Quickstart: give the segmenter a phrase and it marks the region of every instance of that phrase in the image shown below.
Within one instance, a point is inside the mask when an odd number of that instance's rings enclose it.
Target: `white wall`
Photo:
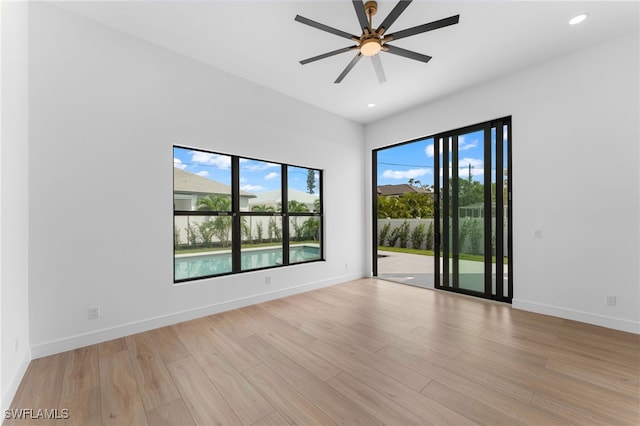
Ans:
[[[194,317],[363,276],[365,256],[363,252],[364,226],[354,227],[365,214],[363,200],[344,190],[344,181],[355,190],[364,186],[364,130],[362,126],[81,18],[48,4],[30,5],[30,140],[29,163],[30,241],[30,336],[34,358],[44,355]],[[173,143],[222,152],[323,169],[326,222],[326,262],[322,262],[206,280],[179,285],[173,285],[172,147]],[[93,306],[101,307],[102,319],[89,321],[86,311]],[[267,275],[271,276],[271,285],[264,284]]]
[[[1,31],[0,54],[0,239],[0,399],[3,411],[10,403],[30,360],[28,332],[28,196],[28,169],[27,165],[28,149],[28,60],[27,56],[28,36],[28,9],[26,3],[0,2],[0,27]]]
[[[535,67],[370,125],[365,132],[369,158],[372,149],[509,115],[513,115],[514,307],[628,331],[640,333],[639,248],[639,116],[639,37],[638,32]],[[606,295],[617,295],[617,307],[605,306]],[[533,229],[542,229],[542,239],[533,239]],[[369,234],[367,251],[372,248]]]

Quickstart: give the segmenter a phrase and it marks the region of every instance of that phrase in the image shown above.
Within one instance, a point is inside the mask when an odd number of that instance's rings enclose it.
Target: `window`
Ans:
[[[321,189],[322,185],[322,170],[313,169],[174,146],[174,282],[179,282],[246,271],[284,266],[300,263],[323,260],[322,231],[323,218]]]

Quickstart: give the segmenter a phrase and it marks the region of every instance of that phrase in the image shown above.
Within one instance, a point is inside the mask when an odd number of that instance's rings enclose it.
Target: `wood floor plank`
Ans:
[[[152,410],[179,398],[180,396],[176,387],[172,380],[159,352],[149,334],[145,332],[126,337],[125,340],[131,360],[132,366],[138,385],[139,392],[146,411]]]
[[[318,338],[323,338],[328,337],[335,340],[339,340],[346,345],[352,345],[365,348],[370,351],[374,352],[387,345],[387,343],[379,339],[356,331],[348,327],[338,323],[333,319],[339,316],[335,315],[330,319],[323,315],[319,316],[292,303],[287,303],[283,309],[273,311],[273,315],[278,317],[286,321],[296,321],[300,318],[305,318],[304,324],[301,329]]]
[[[632,425],[638,424],[631,422],[623,422],[619,419],[611,417],[603,413],[583,410],[574,406],[565,404],[563,401],[560,401],[553,397],[548,397],[543,394],[535,394],[531,402],[531,406],[553,414],[559,418],[564,419],[568,424],[583,425],[623,425],[627,424]]]
[[[421,392],[422,394],[479,424],[494,425],[509,425],[527,423],[506,415],[490,406],[471,398],[444,385],[433,379]]]
[[[581,362],[576,363],[574,358],[555,356],[546,361],[545,367],[552,370],[602,386],[615,390],[635,394],[640,393],[640,359],[638,362],[638,368],[631,368],[623,365],[604,362],[585,357]]]
[[[347,373],[343,372],[328,381],[329,385],[353,401],[370,414],[382,422],[387,425],[423,426],[425,421],[414,414],[383,395],[373,390],[352,376]]]
[[[257,359],[238,342],[242,337],[237,337],[230,333],[234,332],[226,327],[222,327],[209,317],[202,318],[203,331],[207,337],[235,368],[239,371],[243,371],[258,364]]]
[[[239,339],[246,337],[254,333],[251,327],[251,319],[242,308],[227,311],[207,317],[213,322],[216,329],[219,329],[229,335],[234,336]]]
[[[234,412],[204,373],[193,357],[188,357],[169,363],[167,366],[186,405],[190,413],[196,424],[201,425],[239,425],[241,422]]]
[[[250,336],[244,339],[247,345],[265,364],[270,366],[273,370],[277,374],[304,397],[323,411],[338,424],[367,425],[382,425],[380,421],[363,410],[357,405],[345,398],[329,386],[262,339],[258,336]]]
[[[124,337],[115,339],[100,343],[98,346],[99,357],[107,357],[115,353],[128,350],[127,349]]]
[[[228,361],[231,362],[238,371],[242,371],[253,366],[260,364],[259,360],[249,351],[244,348],[236,341],[228,336],[221,335],[219,331],[215,331],[210,330],[215,327],[208,318],[204,317],[197,320],[177,324],[173,326],[180,339],[192,355],[198,353],[208,353],[214,351],[219,351],[223,353]]]
[[[126,350],[120,351],[106,351],[104,355],[99,349],[100,388],[102,425],[146,425],[147,421],[144,408],[128,353]]]
[[[316,341],[311,346],[317,354],[335,365],[339,365],[342,370],[355,377],[371,389],[385,396],[421,418],[425,424],[439,425],[444,424],[475,424],[471,420],[411,389],[388,376],[341,352],[340,348],[321,341]]]
[[[89,346],[70,351],[67,360],[65,372],[63,380],[61,395],[64,397],[88,391],[99,386],[98,345]]]
[[[396,361],[404,364],[408,367],[429,376],[450,388],[488,406],[493,407],[503,413],[516,419],[527,418],[535,424],[551,424],[562,425],[564,421],[554,416],[538,410],[532,409],[527,402],[512,398],[508,394],[485,386],[456,373],[455,367],[442,366],[442,362],[434,363],[430,358],[412,355],[389,346],[382,351],[385,355]]]
[[[158,407],[155,409],[147,412],[147,416],[149,424],[155,426],[185,426],[196,425],[187,407],[182,398],[180,398]]]
[[[210,345],[208,350],[203,350],[207,345],[203,341],[194,345],[193,357],[216,388],[234,411],[243,424],[250,425],[275,410],[262,396],[218,350],[217,346]],[[206,339],[206,335],[196,335],[195,339]]]
[[[21,419],[10,419],[2,423],[8,425],[21,424],[54,425],[57,419],[45,418],[37,418],[38,410],[56,410],[59,406],[61,389],[65,372],[67,360],[69,354],[66,352],[59,354],[53,355],[31,361],[23,380],[25,385],[21,387],[20,391],[9,408],[14,409],[33,410],[33,413],[25,413],[25,417]],[[31,418],[36,415],[35,419]]]
[[[250,426],[288,426],[290,423],[286,421],[286,420],[279,412],[275,411],[270,414],[255,422]]]
[[[56,426],[98,426],[102,424],[100,390],[98,386],[89,390],[71,395],[62,397],[59,406],[60,410],[67,409],[69,415],[67,419],[57,419]]]
[[[260,322],[265,327],[272,330],[277,330],[278,332],[297,344],[304,346],[312,342],[316,339],[313,335],[308,334],[298,327],[296,322],[290,323],[274,315],[278,310],[271,309],[269,304],[262,305],[256,305],[243,308],[243,311],[253,318],[253,320]],[[304,319],[300,318],[297,321],[304,324]]]
[[[281,415],[289,424],[296,425],[317,425],[322,426],[337,425],[334,421],[316,406],[307,400],[272,370],[266,366],[261,364],[243,372],[243,374],[262,394],[267,399],[271,405],[275,407]]]
[[[168,326],[152,330],[148,332],[155,344],[164,362],[167,363],[175,361],[189,356],[191,354],[184,346],[172,327]]]
[[[305,368],[321,380],[325,381],[340,373],[340,369],[321,358],[305,347],[296,345],[284,336],[280,335],[277,331],[268,331],[256,325],[256,334],[297,363]]]

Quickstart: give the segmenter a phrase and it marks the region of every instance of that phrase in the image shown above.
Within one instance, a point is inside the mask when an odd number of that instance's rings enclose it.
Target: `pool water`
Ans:
[[[175,257],[174,279],[179,280],[207,276],[223,274],[232,272],[232,260],[230,251],[221,252],[221,253]],[[282,248],[265,248],[241,251],[241,270],[249,270],[278,265],[282,264]],[[290,249],[290,264],[312,260],[320,259],[320,251],[319,247],[307,246],[292,246]]]

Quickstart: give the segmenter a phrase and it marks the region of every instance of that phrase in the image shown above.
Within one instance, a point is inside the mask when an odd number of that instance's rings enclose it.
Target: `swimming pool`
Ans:
[[[225,251],[210,254],[188,255],[176,256],[175,261],[174,278],[176,281],[199,277],[224,274],[232,272],[231,251]],[[249,270],[278,265],[282,264],[282,248],[271,248],[251,249],[243,250],[241,254],[241,270]],[[289,255],[290,259],[289,264],[320,259],[320,248],[313,246],[302,245],[290,247]]]

